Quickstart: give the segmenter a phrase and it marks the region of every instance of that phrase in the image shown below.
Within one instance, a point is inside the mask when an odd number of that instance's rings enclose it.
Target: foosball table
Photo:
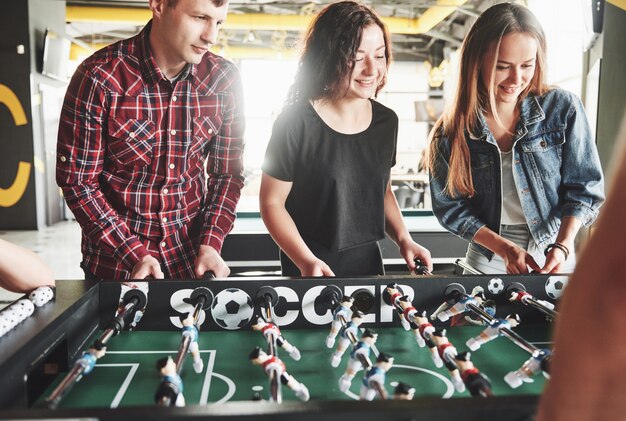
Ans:
[[[212,420],[240,418],[283,420],[326,420],[497,419],[531,419],[549,373],[551,353],[550,322],[556,315],[554,305],[568,277],[557,275],[466,275],[462,276],[396,276],[353,278],[230,278],[222,280],[165,280],[121,283],[117,282],[58,281],[53,300],[40,306],[0,337],[0,419],[162,419],[208,418]]]

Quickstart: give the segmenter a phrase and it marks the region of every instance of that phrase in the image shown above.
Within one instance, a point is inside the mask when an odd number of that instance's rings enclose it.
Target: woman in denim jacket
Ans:
[[[439,221],[446,229],[470,242],[466,259],[469,264],[484,273],[528,273],[529,269],[549,273],[571,272],[575,264],[574,239],[582,224],[588,226],[593,222],[604,199],[602,168],[581,102],[575,95],[545,84],[546,43],[543,31],[535,16],[526,7],[503,2],[488,9],[477,19],[462,45],[460,76],[454,101],[449,109],[437,122],[431,133],[429,156],[433,210]]]

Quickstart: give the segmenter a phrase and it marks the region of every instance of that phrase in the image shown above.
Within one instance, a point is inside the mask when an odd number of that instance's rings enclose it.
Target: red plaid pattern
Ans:
[[[173,85],[159,70],[149,51],[150,22],[138,35],[100,50],[80,65],[70,82],[61,114],[57,151],[57,181],[69,206],[82,228],[83,265],[98,277],[105,279],[127,279],[134,265],[149,253],[159,260],[166,278],[192,278],[195,259],[200,245],[210,245],[220,252],[224,238],[231,231],[236,215],[235,211],[243,183],[244,120],[241,82],[236,66],[220,57],[208,52],[199,65],[188,65]]]

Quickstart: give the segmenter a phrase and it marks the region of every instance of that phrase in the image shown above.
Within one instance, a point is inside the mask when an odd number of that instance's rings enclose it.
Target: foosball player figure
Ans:
[[[98,359],[104,356],[106,352],[106,346],[99,341],[97,341],[93,346],[83,353],[76,363],[83,367],[83,374],[88,374],[92,371],[96,364]]]
[[[405,330],[409,330],[410,326],[409,322],[406,318],[401,308],[399,301],[403,295],[399,290],[397,283],[391,283],[387,285],[386,290],[390,297],[391,306],[392,305],[396,311],[399,317],[401,324]]]
[[[334,367],[338,366],[344,353],[350,344],[358,342],[358,337],[359,327],[362,323],[364,314],[360,310],[355,310],[352,315],[350,321],[340,331],[336,349],[331,356],[331,366]]]
[[[474,365],[470,358],[472,353],[465,351],[456,355],[455,359],[463,381],[467,389],[472,396],[476,396],[485,397],[492,396],[492,386],[489,378],[479,371]]]
[[[450,326],[467,326],[465,325],[483,326],[487,323],[482,320],[472,313],[469,314],[453,316],[450,320]],[[481,308],[488,314],[492,317],[495,317],[496,311],[496,305],[494,300],[488,299],[481,304]]]
[[[468,310],[467,305],[471,303],[479,307],[485,301],[484,290],[481,286],[475,286],[470,295],[462,294],[458,300],[452,303],[448,302],[445,302],[430,316],[433,321],[436,318],[443,322],[458,314],[465,314]]]
[[[502,329],[506,328],[510,329],[519,325],[520,319],[516,313],[511,315],[507,315],[504,319],[493,319],[488,325],[480,334],[473,338],[467,339],[466,345],[473,351],[480,349],[481,345],[494,339],[502,335]]]
[[[415,388],[414,388],[403,382],[399,382],[396,386],[394,390],[393,399],[396,400],[412,400],[414,396],[415,392]]]
[[[285,364],[276,356],[270,356],[258,347],[257,347],[250,353],[249,358],[253,364],[261,366],[269,377],[273,372],[279,378],[282,384],[290,388],[301,401],[308,401],[310,397],[308,389],[304,384],[299,382],[287,372]]]
[[[372,365],[369,361],[369,355],[372,347],[377,340],[378,334],[366,328],[361,337],[361,340],[356,344],[351,352],[350,352],[346,370],[339,380],[339,388],[342,392],[346,392],[349,388],[354,377],[357,371],[362,368],[366,370]],[[362,360],[363,358],[369,362],[368,366],[363,367]]]
[[[333,348],[335,341],[336,337],[343,325],[342,320],[346,323],[350,320],[352,312],[351,309],[354,299],[353,297],[343,295],[341,302],[337,306],[332,312],[333,316],[333,319],[331,323],[331,328],[329,334],[326,339],[326,344],[327,348]]]
[[[436,367],[441,368],[443,365],[436,346],[431,337],[431,336],[435,329],[428,319],[425,311],[420,312],[412,306],[407,295],[405,295],[399,299],[400,306],[403,310],[405,316],[410,323],[410,327],[413,329],[416,341],[420,347],[428,346],[431,354],[431,358]]]
[[[161,382],[155,394],[155,403],[160,404],[165,404],[165,406],[174,406],[181,407],[185,406],[185,400],[183,394],[183,380],[177,372],[176,364],[172,358],[168,356],[157,361],[156,366],[162,377]]]
[[[461,377],[457,366],[455,360],[457,354],[457,350],[449,341],[446,335],[447,333],[445,329],[438,329],[433,332],[432,336],[433,340],[437,347],[441,359],[449,372],[451,380],[457,392],[461,393],[465,391],[465,386]]]
[[[183,326],[181,332],[183,337],[187,337],[190,339],[189,346],[188,350],[192,356],[193,360],[193,368],[196,373],[201,373],[203,369],[203,362],[201,358],[199,348],[198,341],[199,331],[197,327],[194,322],[194,319],[192,313],[188,313],[187,317],[180,316],[180,319]]]
[[[394,358],[389,355],[381,352],[377,357],[375,365],[366,371],[360,391],[360,400],[366,400],[371,401],[378,394],[381,399],[386,400],[387,398],[387,393],[385,388],[386,374],[388,370],[392,367]]]
[[[517,370],[507,374],[504,379],[511,388],[516,388],[520,386],[525,382],[530,383],[534,382],[533,376],[544,371],[548,372],[548,367],[551,359],[552,353],[549,349],[540,349],[535,351],[534,351],[530,358]]]
[[[259,315],[256,320],[252,325],[253,330],[261,332],[266,339],[272,338],[276,341],[276,345],[280,347],[288,353],[291,358],[297,361],[301,359],[300,351],[283,337],[279,328],[275,324],[267,322]]]

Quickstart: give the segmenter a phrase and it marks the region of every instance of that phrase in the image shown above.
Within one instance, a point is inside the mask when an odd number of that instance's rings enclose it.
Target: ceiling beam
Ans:
[[[102,7],[97,6],[67,5],[66,10],[66,22],[85,22],[104,23],[122,22],[136,25],[144,25],[152,16],[151,11],[145,8]],[[469,0],[436,0],[435,4],[418,17],[412,18],[382,17],[392,34],[423,34],[427,32]],[[244,14],[230,13],[223,29],[239,29],[303,31],[307,28],[313,16],[264,14],[260,13]]]

